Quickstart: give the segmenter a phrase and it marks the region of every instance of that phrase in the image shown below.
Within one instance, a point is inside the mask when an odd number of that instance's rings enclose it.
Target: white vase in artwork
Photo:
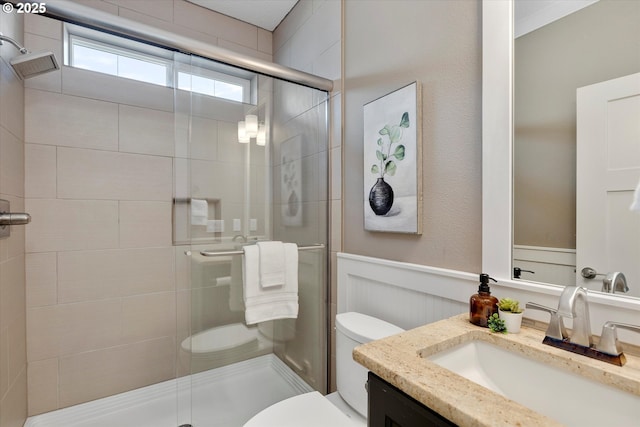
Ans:
[[[523,312],[518,313],[514,313],[509,311],[505,311],[499,310],[499,317],[504,321],[507,333],[519,333],[520,331],[523,314]]]

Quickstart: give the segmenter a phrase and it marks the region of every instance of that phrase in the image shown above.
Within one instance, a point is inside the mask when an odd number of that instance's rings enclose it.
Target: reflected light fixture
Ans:
[[[266,128],[265,124],[259,124],[258,131],[256,139],[256,144],[260,146],[265,146],[266,144]]]
[[[258,117],[255,115],[246,115],[245,118],[245,125],[246,133],[250,138],[254,138],[257,136],[258,132]]]
[[[258,123],[258,116],[250,114],[245,116],[245,121],[238,121],[238,143],[249,143],[251,138],[256,138],[256,144],[260,146],[266,146],[266,127],[264,123]]]
[[[239,122],[238,123],[238,142],[241,143],[248,143],[250,142],[250,138],[247,134],[246,129],[246,123],[245,121],[241,121]]]

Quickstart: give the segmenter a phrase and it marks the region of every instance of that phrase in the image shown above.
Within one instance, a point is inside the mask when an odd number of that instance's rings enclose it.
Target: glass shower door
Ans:
[[[280,400],[311,390],[326,391],[327,347],[326,259],[325,253],[327,222],[327,164],[326,93],[234,69],[201,58],[179,55],[184,88],[175,91],[176,125],[174,244],[181,247],[176,251],[181,278],[178,293],[178,398],[179,422],[197,427],[214,426],[241,426],[257,412]],[[298,318],[246,324],[242,277],[242,247],[264,240],[279,240],[305,246],[320,244],[320,248],[299,252]],[[250,137],[248,142],[239,142],[238,122],[250,122],[255,115],[264,138]],[[222,81],[220,96],[199,86],[213,78]],[[234,92],[243,91],[237,99],[224,98],[223,90]],[[186,75],[192,77],[187,91]]]

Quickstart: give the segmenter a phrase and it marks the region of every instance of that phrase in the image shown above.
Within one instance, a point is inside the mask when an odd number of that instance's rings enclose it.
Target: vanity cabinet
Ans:
[[[427,426],[431,427],[452,426],[457,426],[437,413],[380,378],[371,372],[368,373],[368,427],[423,427]]]

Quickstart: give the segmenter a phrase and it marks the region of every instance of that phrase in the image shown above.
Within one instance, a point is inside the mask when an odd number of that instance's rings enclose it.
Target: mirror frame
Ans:
[[[541,295],[560,296],[563,286],[512,279],[513,191],[512,177],[513,93],[513,55],[514,47],[513,0],[483,0],[482,5],[482,74],[482,204],[482,266],[483,272],[489,273],[507,287]],[[590,295],[590,302],[601,305],[628,309],[637,314],[640,310],[640,298],[631,298],[617,295],[595,292]],[[638,323],[637,319],[631,323]]]

